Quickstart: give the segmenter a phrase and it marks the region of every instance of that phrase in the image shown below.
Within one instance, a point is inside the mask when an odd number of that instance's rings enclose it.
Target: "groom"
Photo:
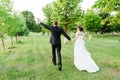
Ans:
[[[63,34],[70,42],[71,40],[71,39],[65,32],[62,28],[58,27],[58,23],[56,20],[53,25],[54,26],[49,26],[45,24],[38,19],[38,22],[41,22],[39,23],[51,32],[50,42],[52,46],[52,62],[55,66],[56,64],[56,51],[57,49],[58,63],[58,68],[60,72],[62,69],[62,64],[61,51],[61,34]]]

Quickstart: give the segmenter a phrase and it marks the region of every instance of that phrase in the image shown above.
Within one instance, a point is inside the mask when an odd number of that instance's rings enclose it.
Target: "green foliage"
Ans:
[[[95,8],[99,9],[104,13],[115,11],[116,6],[118,6],[115,4],[119,2],[119,0],[97,0],[93,6],[93,8]]]
[[[51,4],[47,4],[46,7],[43,7],[43,11],[46,18],[45,19],[45,23],[48,25],[52,25],[52,5]]]
[[[15,36],[16,31],[17,33],[17,27],[19,27],[15,25],[17,22],[18,17],[17,19],[17,17],[13,15],[14,16],[11,16],[8,18],[6,24],[7,22],[7,26],[8,30],[7,28],[7,34],[10,36]]]
[[[48,25],[50,26],[54,24],[51,23],[53,23],[52,16],[53,13],[52,4],[48,4],[44,7],[42,8],[44,9],[42,9],[44,13],[45,17],[45,18],[44,22]],[[45,32],[49,33],[50,32],[46,29],[44,28],[43,27],[41,31],[42,31],[44,35]]]
[[[18,27],[21,27],[21,30],[16,33],[16,35],[21,36],[26,35],[26,37],[29,33],[29,32],[28,28],[27,28],[22,25]]]
[[[22,20],[25,20],[23,18],[19,18],[22,16],[18,15],[18,13],[14,13],[14,11],[12,11],[12,7],[13,5],[11,1],[9,0],[0,0],[0,36],[2,39],[1,38],[3,46],[5,47],[4,42],[4,36],[5,38],[4,34],[6,34],[10,36],[11,38],[12,46],[13,44],[12,36],[13,38],[13,36],[17,36],[17,33],[23,30],[25,30],[26,26],[24,25],[26,23]],[[21,24],[23,24],[24,26],[21,27]]]
[[[95,32],[99,31],[99,30],[101,27],[101,17],[97,14],[92,11],[88,11],[84,16],[83,21],[82,25],[83,23],[83,25],[88,31]]]
[[[25,24],[27,28],[27,29],[24,30],[26,31],[39,32],[41,31],[41,26],[38,25],[40,24],[36,24],[34,15],[33,14],[31,11],[26,11],[28,10],[21,12],[22,15],[23,13],[24,19],[26,24]],[[28,29],[30,30],[27,30]]]
[[[20,14],[19,17],[18,21],[17,19],[18,23],[16,23],[17,29],[16,35],[21,36],[30,34],[29,33],[29,31],[27,27],[26,26],[24,18],[22,14]]]
[[[113,17],[111,20],[111,25],[113,25],[113,27],[114,25],[113,30],[119,32],[120,30],[120,11],[114,16]]]
[[[6,33],[8,31],[6,30],[7,28],[6,20],[8,19],[8,16],[10,16],[12,11],[12,2],[11,4],[10,0],[0,0],[0,33]]]
[[[5,49],[4,36],[5,38],[4,33],[5,35],[8,29],[7,27],[8,25],[6,22],[9,16],[11,16],[12,10],[12,2],[11,4],[10,0],[0,0],[0,36],[2,43],[4,51]]]
[[[40,24],[35,24],[34,27],[34,31],[32,32],[41,32],[42,30],[42,28]]]
[[[26,24],[27,28],[31,31],[34,31],[35,22],[35,18],[32,12],[30,11],[25,10],[27,11],[22,11],[21,14],[23,14]]]
[[[120,11],[120,1],[118,2],[117,2],[115,6],[116,6],[115,9],[116,11]]]
[[[57,20],[58,21],[60,26],[61,26],[66,30],[64,31],[68,31],[72,29],[72,27],[77,25],[76,22],[79,21],[80,21],[81,16],[83,13],[79,6],[79,2],[80,4],[81,0],[73,0],[75,1],[67,0],[58,0],[54,2],[53,3],[46,6],[43,10],[47,19],[47,22],[52,22]]]
[[[119,14],[115,15],[117,14],[111,15],[111,11],[112,12],[116,11],[116,13],[119,13],[119,9],[116,9],[120,7],[119,2],[120,4],[119,0],[97,0],[93,6],[93,8],[97,11],[99,12],[97,12],[102,18],[102,22],[101,23],[103,27],[101,29],[102,34],[103,33],[108,32],[119,31],[120,28],[117,26],[119,26],[120,18],[119,17],[115,17]]]

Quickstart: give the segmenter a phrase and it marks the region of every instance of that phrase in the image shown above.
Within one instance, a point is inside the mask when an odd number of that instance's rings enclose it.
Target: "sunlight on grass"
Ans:
[[[51,37],[47,35],[45,36],[38,34],[36,34],[32,33],[32,34],[28,36],[20,37],[19,41],[18,42],[14,42],[14,47],[16,48],[8,49],[10,42],[8,41],[6,41],[6,45],[8,45],[6,49],[6,53],[2,50],[2,46],[0,44],[0,80],[119,80],[120,78],[120,56],[119,52],[120,52],[119,38],[117,37],[116,36],[113,40],[112,38],[115,36],[111,37],[97,37],[93,36],[91,40],[86,40],[86,45],[87,49],[91,54],[92,57],[100,68],[100,69],[101,70],[96,73],[91,74],[86,72],[87,71],[80,71],[75,67],[73,62],[74,58],[74,54],[73,51],[74,47],[74,43],[71,43],[69,42],[66,44],[63,43],[63,36],[62,39],[62,55],[63,71],[59,72],[58,70],[58,66],[54,66],[51,61],[51,46],[49,42],[49,37]]]

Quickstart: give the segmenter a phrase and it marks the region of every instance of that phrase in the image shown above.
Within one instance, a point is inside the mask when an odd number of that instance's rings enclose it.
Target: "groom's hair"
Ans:
[[[54,25],[58,25],[58,22],[56,21],[55,20]]]

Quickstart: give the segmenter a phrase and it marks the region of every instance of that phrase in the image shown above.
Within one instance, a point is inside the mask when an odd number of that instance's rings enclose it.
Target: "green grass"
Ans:
[[[63,69],[60,73],[58,70],[58,66],[54,66],[51,61],[51,46],[49,43],[49,36],[44,36],[37,34],[31,34],[30,36],[26,37],[20,37],[20,41],[16,43],[16,41],[14,44],[15,48],[11,49],[6,49],[6,53],[3,52],[1,42],[0,43],[0,80],[120,80],[120,38],[112,36],[113,37],[106,37],[102,36],[96,37],[96,36],[89,40],[86,39],[86,44],[87,50],[91,53],[92,57],[98,65],[100,67],[100,71],[96,73],[88,73],[84,71],[80,71],[75,67],[73,62],[74,58],[74,52],[73,54],[74,47],[74,43],[72,43],[72,44],[68,42],[66,45],[62,43],[62,57]],[[6,42],[6,48],[10,46],[10,42],[9,40],[5,40]],[[63,43],[63,39],[62,37],[62,41]]]

